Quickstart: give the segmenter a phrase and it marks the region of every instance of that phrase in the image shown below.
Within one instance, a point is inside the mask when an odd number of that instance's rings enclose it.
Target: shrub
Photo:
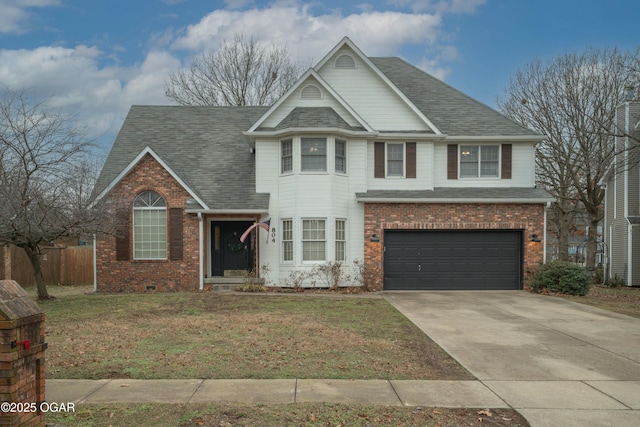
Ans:
[[[565,294],[582,296],[586,295],[589,291],[592,279],[589,273],[583,268],[576,265],[564,262],[553,262],[542,266],[535,274],[530,285],[531,289],[535,292],[541,292],[546,291]]]

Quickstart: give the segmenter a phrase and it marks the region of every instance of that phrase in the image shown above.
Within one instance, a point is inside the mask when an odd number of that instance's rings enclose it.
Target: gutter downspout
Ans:
[[[97,243],[96,234],[93,234],[93,292],[97,294]]]
[[[199,231],[199,288],[201,292],[204,288],[204,268],[203,263],[204,259],[203,248],[204,250],[203,243],[203,236],[204,230],[202,213],[198,211]]]

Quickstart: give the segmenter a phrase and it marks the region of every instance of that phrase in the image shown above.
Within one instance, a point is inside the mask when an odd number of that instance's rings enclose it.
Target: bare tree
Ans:
[[[203,106],[226,105],[236,106],[255,105],[271,105],[287,91],[300,76],[304,68],[302,64],[291,62],[287,46],[274,43],[269,46],[259,43],[252,37],[248,39],[243,35],[236,35],[232,42],[224,42],[216,52],[203,54],[194,58],[189,68],[169,75],[169,81],[165,83],[165,95],[182,105],[198,105]]]
[[[547,136],[546,140],[539,145],[536,154],[537,177],[538,183],[548,190],[557,200],[554,206],[557,221],[556,225],[562,240],[569,232],[568,227],[577,210],[583,209],[588,217],[587,254],[586,266],[594,266],[597,243],[597,228],[603,217],[603,206],[604,190],[599,184],[613,160],[615,153],[613,138],[615,133],[614,122],[616,108],[625,98],[626,89],[632,76],[632,68],[638,59],[635,53],[607,49],[601,50],[589,49],[582,53],[564,55],[545,63],[539,60],[529,63],[513,76],[498,103],[504,113],[519,122]]]
[[[24,93],[5,90],[0,105],[0,244],[12,244],[23,248],[33,267],[39,300],[50,298],[43,277],[41,266],[42,247],[57,239],[98,232],[100,228],[110,229],[114,216],[109,214],[107,206],[97,206],[92,210],[87,209],[98,168],[95,160],[91,158],[90,145],[85,136],[68,117],[48,110],[44,102],[32,99]]]

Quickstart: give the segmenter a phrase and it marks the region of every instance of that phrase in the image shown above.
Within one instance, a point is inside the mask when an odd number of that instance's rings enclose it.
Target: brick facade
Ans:
[[[160,291],[193,291],[199,289],[199,272],[198,217],[193,214],[187,214],[183,212],[182,218],[183,232],[183,257],[179,260],[139,260],[133,260],[133,238],[128,239],[130,260],[116,260],[116,238],[112,236],[99,239],[97,243],[97,291],[102,292],[143,292],[149,289]],[[117,185],[112,191],[115,194],[126,194],[132,199],[145,190],[155,191],[164,197],[167,205],[167,220],[169,220],[169,208],[185,208],[187,199],[191,198],[190,194],[148,153]],[[132,225],[133,207],[128,210],[129,219],[128,223]],[[132,233],[132,227],[128,226],[128,233]],[[170,227],[167,223],[167,234]],[[167,247],[168,254],[171,247]]]
[[[6,425],[24,427],[44,427],[46,423],[45,415],[40,404],[45,401],[45,351],[47,347],[45,340],[45,313],[28,296],[26,292],[14,280],[0,280],[0,401],[22,406],[13,406],[13,410],[0,413],[0,425]],[[28,409],[20,410],[25,404]]]
[[[364,261],[366,266],[372,270],[383,268],[384,229],[423,230],[438,229],[483,230],[495,229],[512,230],[522,230],[524,235],[523,255],[524,259],[524,285],[526,286],[530,279],[531,272],[543,262],[543,250],[545,242],[531,242],[531,235],[535,234],[542,239],[544,235],[544,204],[447,204],[375,203],[365,203],[364,231],[365,235]],[[384,273],[378,275],[379,281],[374,284],[374,288],[382,289]],[[373,234],[379,236],[381,242],[370,242]]]

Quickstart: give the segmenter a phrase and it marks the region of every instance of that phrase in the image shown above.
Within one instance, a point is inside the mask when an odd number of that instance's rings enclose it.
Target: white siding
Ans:
[[[271,226],[276,228],[276,241],[260,242],[260,265],[268,264],[271,271],[269,277],[274,283],[284,285],[286,279],[293,270],[310,270],[315,263],[302,262],[302,218],[326,219],[326,261],[333,261],[335,252],[335,219],[347,219],[347,261],[344,269],[348,269],[354,260],[362,260],[364,255],[364,239],[362,235],[364,224],[364,207],[356,202],[355,193],[365,191],[366,181],[364,175],[366,168],[365,158],[366,144],[365,140],[357,140],[339,137],[347,140],[347,175],[334,173],[334,153],[333,136],[328,136],[327,172],[313,173],[300,173],[300,158],[299,137],[293,137],[293,174],[280,175],[280,140],[256,140],[256,185],[259,192],[270,193],[269,216],[271,220]],[[293,219],[293,240],[294,262],[282,262],[282,219]]]
[[[433,170],[434,154],[432,142],[416,142],[416,178],[402,178],[398,177],[380,178],[374,178],[374,141],[369,141],[367,148],[367,190],[433,190]],[[401,143],[404,141],[387,141],[390,143]],[[406,169],[406,150],[405,152],[405,171]]]
[[[512,179],[501,179],[497,178],[493,179],[461,179],[451,180],[447,179],[447,143],[440,143],[435,145],[434,161],[435,161],[434,169],[435,175],[434,187],[526,187],[530,188],[535,186],[534,148],[532,144],[516,143],[512,144]],[[458,145],[463,144],[474,145],[478,142],[456,142]]]
[[[356,61],[356,69],[335,69],[333,65],[333,59],[327,62],[318,72],[345,101],[366,121],[375,129],[380,130],[429,130],[428,126],[407,104],[402,98],[395,93],[387,84],[346,46],[337,52],[334,58],[344,53],[351,54]]]

